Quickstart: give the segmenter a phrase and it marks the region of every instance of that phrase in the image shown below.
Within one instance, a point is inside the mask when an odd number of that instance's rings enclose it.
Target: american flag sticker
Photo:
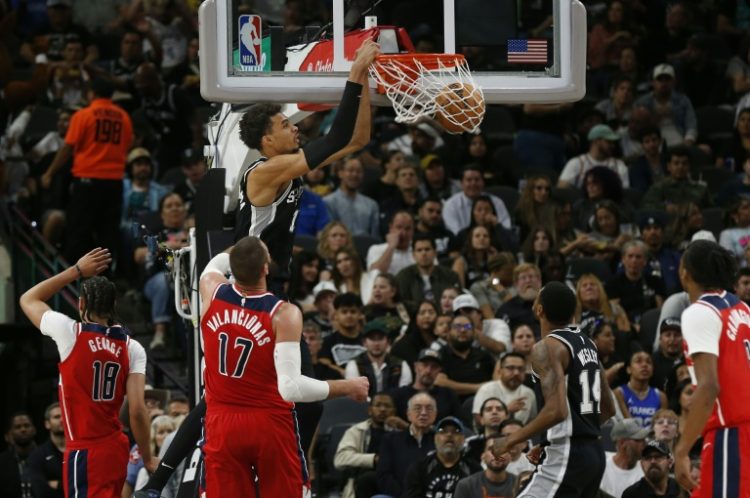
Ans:
[[[548,41],[545,39],[508,39],[507,46],[508,62],[522,64],[547,64],[547,47]]]

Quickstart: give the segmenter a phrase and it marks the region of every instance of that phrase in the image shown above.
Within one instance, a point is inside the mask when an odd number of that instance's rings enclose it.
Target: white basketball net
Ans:
[[[466,105],[461,113],[450,112],[442,113],[443,117],[466,132],[477,133],[485,111],[483,91],[474,81],[466,61],[461,55],[451,58],[437,57],[437,68],[429,69],[417,58],[410,59],[407,64],[395,58],[376,59],[369,69],[369,74],[384,90],[392,104],[397,116],[396,121],[402,123],[413,124],[425,117],[433,117],[441,108],[436,99],[450,85],[456,83],[462,86],[467,83],[475,89],[462,99]],[[461,106],[452,106],[453,111]]]

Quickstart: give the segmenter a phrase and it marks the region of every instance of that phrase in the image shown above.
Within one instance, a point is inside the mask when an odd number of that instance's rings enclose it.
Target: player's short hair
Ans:
[[[270,132],[272,124],[271,121],[272,117],[281,112],[282,107],[278,104],[268,103],[260,103],[255,105],[244,114],[240,120],[239,129],[240,138],[244,144],[251,148],[259,150],[260,148],[262,137]]]
[[[354,307],[359,309],[363,307],[362,299],[358,295],[351,292],[347,292],[338,295],[334,298],[333,305],[334,309],[338,310],[340,308],[350,308]]]
[[[560,282],[553,281],[545,285],[539,293],[539,302],[543,309],[545,316],[550,323],[557,325],[565,325],[571,322],[575,314],[577,303],[577,299],[575,293],[566,285]]]
[[[114,85],[111,81],[100,77],[96,77],[91,80],[90,87],[92,91],[97,97],[106,98],[111,98],[114,93],[115,89]]]
[[[230,268],[237,282],[246,285],[256,283],[263,277],[262,272],[263,268],[269,261],[269,256],[266,247],[259,238],[252,236],[247,236],[242,238],[234,245],[230,254]]]
[[[46,407],[44,414],[44,420],[46,421],[50,419],[52,410],[56,409],[54,408],[59,408],[60,406],[59,402],[54,402],[52,403]]]
[[[115,284],[105,277],[101,276],[94,276],[84,281],[81,287],[80,297],[83,299],[83,308],[81,312],[81,316],[83,320],[90,321],[92,313],[98,317],[107,319],[108,325],[113,325],[116,321],[115,317],[116,291]]]
[[[731,289],[735,281],[737,272],[737,263],[735,257],[727,250],[715,242],[704,240],[696,240],[689,244],[682,257],[683,264],[693,281],[705,290],[712,289]]]

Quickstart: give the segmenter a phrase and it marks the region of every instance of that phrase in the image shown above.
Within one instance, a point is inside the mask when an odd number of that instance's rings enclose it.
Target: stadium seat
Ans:
[[[661,310],[656,308],[647,311],[641,316],[640,325],[640,330],[638,334],[638,340],[644,350],[650,353],[653,352],[653,347],[655,339],[658,333],[659,323],[658,323]]]
[[[611,278],[612,273],[607,263],[601,260],[593,258],[574,258],[567,261],[567,271],[565,279],[570,282],[575,283],[581,275],[588,273],[592,273],[595,275],[604,283]]]
[[[294,238],[294,246],[301,247],[303,250],[311,252],[316,253],[317,249],[317,238],[309,235],[297,234]]]
[[[319,496],[325,496],[329,493],[335,493],[340,492],[345,483],[346,475],[345,471],[336,469],[334,465],[334,459],[339,444],[344,434],[353,424],[348,423],[334,424],[326,433],[319,433],[316,449],[316,477],[317,491]]]
[[[494,185],[486,189],[487,192],[500,198],[503,202],[509,213],[513,213],[518,203],[520,196],[518,189],[504,185]]]
[[[732,136],[734,131],[734,111],[730,108],[726,108],[714,106],[707,106],[696,109],[696,116],[698,124],[698,135],[700,140],[712,142],[715,140]]]
[[[644,193],[636,189],[627,188],[623,190],[623,200],[630,204],[633,208],[637,209],[640,205],[640,203]]]
[[[524,172],[521,164],[516,155],[512,145],[504,145],[496,148],[492,155],[492,164],[495,169],[511,173],[507,174],[507,173],[503,176],[509,176],[517,179],[522,177]]]
[[[482,129],[488,140],[495,142],[512,142],[516,131],[516,125],[512,113],[505,106],[495,105],[490,105],[486,107],[485,116],[482,125]]]
[[[474,425],[474,417],[472,411],[473,406],[474,396],[470,396],[461,404],[460,418],[467,428],[473,429]]]
[[[565,202],[569,202],[573,204],[582,198],[582,194],[580,190],[576,188],[566,187],[553,187],[551,191],[551,198],[559,200]]]
[[[368,404],[365,402],[358,402],[346,397],[327,400],[323,403],[323,412],[319,424],[319,433],[327,433],[334,425],[341,424],[349,424],[349,425],[363,421],[368,418]]]
[[[366,260],[368,249],[373,245],[383,242],[379,239],[366,235],[354,235],[353,238],[354,245],[356,250],[363,262],[367,261]]]
[[[703,220],[703,228],[712,232],[718,241],[720,233],[724,228],[724,219],[723,221],[724,214],[723,209],[719,207],[714,207],[710,208],[706,208],[702,210]]]
[[[714,197],[721,191],[724,186],[735,178],[736,174],[732,171],[725,168],[719,168],[712,166],[707,166],[702,169],[700,173],[700,180],[706,183],[709,191]],[[720,199],[716,199],[717,201],[721,201]]]

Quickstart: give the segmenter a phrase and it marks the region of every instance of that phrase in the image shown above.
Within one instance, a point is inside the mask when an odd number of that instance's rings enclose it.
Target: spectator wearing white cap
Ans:
[[[647,108],[656,115],[662,135],[668,146],[685,145],[694,145],[698,134],[697,121],[693,105],[687,96],[674,90],[675,86],[675,70],[670,64],[659,64],[654,69],[652,75],[652,91],[636,100],[634,106]]]
[[[558,187],[571,187],[582,188],[585,173],[596,166],[605,166],[618,174],[625,188],[629,188],[629,176],[627,167],[623,161],[613,156],[617,142],[620,140],[620,136],[616,133],[606,124],[599,124],[592,127],[588,133],[587,137],[590,143],[588,152],[570,159],[566,164],[558,180]]]
[[[600,490],[615,498],[620,498],[625,489],[637,482],[643,477],[643,471],[639,463],[640,456],[645,444],[645,440],[649,433],[649,429],[643,428],[633,419],[623,419],[615,423],[611,433],[611,437],[615,443],[616,452],[605,452],[606,464],[605,471],[600,486]]]
[[[507,323],[502,320],[494,318],[484,319],[477,299],[471,293],[467,293],[457,296],[453,301],[453,314],[465,316],[470,319],[474,326],[475,334],[475,344],[489,352],[496,355],[500,354],[511,349],[511,333]]]
[[[304,314],[305,321],[311,321],[319,327],[323,338],[331,334],[333,330],[331,322],[335,311],[333,304],[334,299],[339,292],[332,281],[328,280],[319,282],[313,289],[314,303],[314,310]]]

